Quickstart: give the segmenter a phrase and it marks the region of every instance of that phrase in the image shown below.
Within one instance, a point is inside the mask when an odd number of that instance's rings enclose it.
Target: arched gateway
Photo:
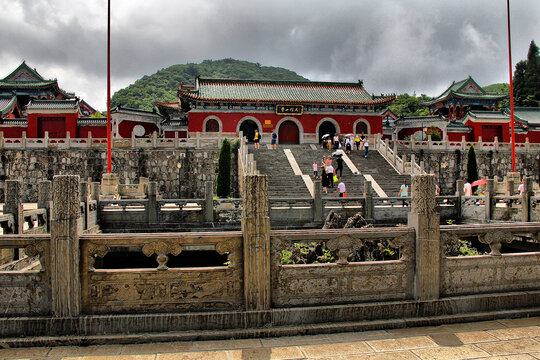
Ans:
[[[300,139],[300,134],[299,129],[295,122],[290,120],[286,120],[280,124],[279,129],[279,144],[298,144]]]
[[[330,121],[325,121],[320,124],[319,129],[319,136],[318,140],[320,144],[322,140],[322,136],[327,135],[331,138],[332,138],[337,131],[335,125]]]
[[[243,120],[241,124],[239,130],[242,131],[244,136],[246,137],[249,142],[252,142],[254,138],[255,130],[259,130],[258,125],[252,120]]]

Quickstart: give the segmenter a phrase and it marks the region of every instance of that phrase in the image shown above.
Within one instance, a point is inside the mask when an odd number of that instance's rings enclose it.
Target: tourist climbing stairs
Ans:
[[[291,165],[291,160],[299,166],[296,171],[308,176],[313,180],[313,161],[317,162],[319,170],[319,181],[321,172],[321,165],[323,157],[332,157],[332,165],[337,168],[336,157],[332,156],[333,150],[329,151],[310,144],[300,145],[281,145],[277,150],[272,150],[265,146],[255,150],[251,144],[248,151],[253,154],[257,164],[257,168],[261,174],[268,176],[269,196],[273,198],[298,198],[311,197],[308,185],[300,175],[296,175]],[[410,175],[400,175],[376,150],[370,150],[367,159],[363,158],[363,151],[354,151],[348,156],[352,165],[358,169],[360,173],[354,174],[344,160],[342,179],[346,186],[349,197],[363,196],[365,180],[372,181],[372,192],[374,196],[385,196],[394,197],[398,195],[401,184],[406,184],[410,186]],[[334,188],[328,188],[328,193],[323,193],[323,197],[338,197],[334,193],[338,186],[334,183]]]
[[[332,151],[325,150],[317,147],[314,148],[309,145],[296,145],[290,147],[291,150],[302,172],[302,173],[310,175],[313,179],[313,162],[316,161],[318,166],[319,181],[320,180],[321,170],[321,166],[323,157],[331,157],[333,168],[337,167],[336,157],[332,157],[332,156]],[[359,197],[363,196],[364,184],[364,177],[360,175],[355,175],[347,166],[344,161],[343,168],[342,179],[346,186],[346,189],[348,196]],[[334,193],[337,189],[337,183],[334,183],[334,188],[328,188],[328,194],[323,193],[323,197],[337,197]]]

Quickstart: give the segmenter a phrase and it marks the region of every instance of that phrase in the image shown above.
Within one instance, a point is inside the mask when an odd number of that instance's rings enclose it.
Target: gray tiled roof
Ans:
[[[180,96],[197,100],[221,102],[233,101],[240,102],[268,102],[299,103],[319,103],[324,104],[328,103],[343,104],[379,104],[393,101],[395,97],[390,97],[374,100],[370,94],[366,91],[360,83],[301,82],[287,81],[238,80],[198,78],[195,91],[179,91]]]

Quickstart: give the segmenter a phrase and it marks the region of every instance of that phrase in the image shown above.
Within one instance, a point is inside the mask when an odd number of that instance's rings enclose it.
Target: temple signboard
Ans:
[[[276,105],[276,115],[302,115],[303,113],[303,105],[278,105],[280,104]]]

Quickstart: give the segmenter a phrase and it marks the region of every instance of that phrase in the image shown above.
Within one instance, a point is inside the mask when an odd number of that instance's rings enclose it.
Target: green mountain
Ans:
[[[129,86],[114,93],[111,99],[111,107],[119,105],[132,108],[148,110],[152,110],[156,101],[172,102],[177,100],[177,92],[179,84],[194,85],[196,76],[219,78],[253,79],[264,80],[287,80],[310,81],[292,71],[278,67],[261,66],[259,63],[230,59],[206,60],[199,64],[190,63],[174,65],[160,70],[154,74],[142,77]]]
[[[488,85],[483,87],[483,89],[487,92],[495,93],[499,94],[508,93],[510,92],[509,84],[507,83],[496,83],[494,84]]]

